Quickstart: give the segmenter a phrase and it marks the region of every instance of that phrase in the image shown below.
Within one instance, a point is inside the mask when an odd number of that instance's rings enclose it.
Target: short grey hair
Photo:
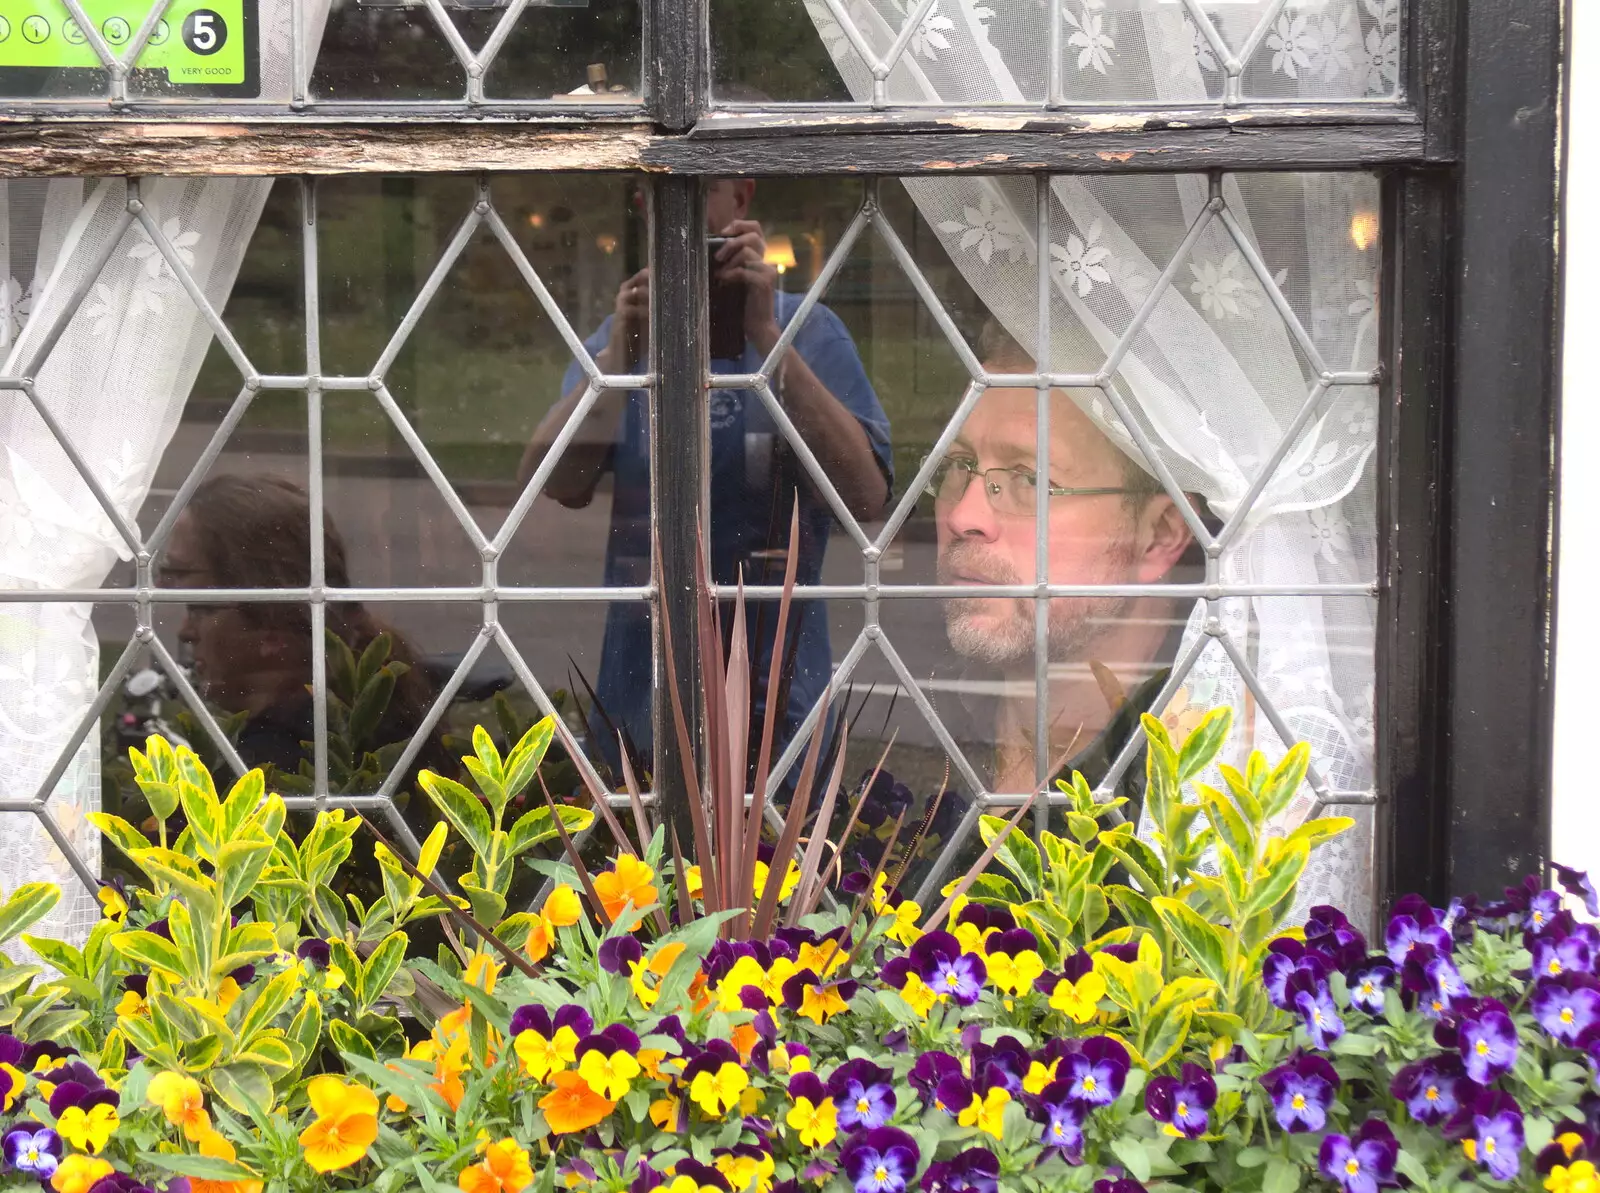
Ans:
[[[984,323],[978,336],[978,352],[985,366],[1031,374],[1036,368],[1034,357],[1022,345],[997,319],[990,317]],[[1128,490],[1123,503],[1131,510],[1136,511],[1152,498],[1166,492],[1159,479],[1107,437],[1116,453],[1122,474],[1122,486]]]

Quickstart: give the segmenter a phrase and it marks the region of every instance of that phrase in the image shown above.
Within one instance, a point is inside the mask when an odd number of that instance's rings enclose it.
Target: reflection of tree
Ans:
[[[326,98],[461,99],[466,77],[425,8],[368,3],[359,0],[333,0],[313,71],[312,92]],[[523,12],[486,78],[486,91],[493,98],[548,98],[585,84],[588,63],[605,63],[610,81],[637,95],[642,24],[638,0],[594,0],[582,7],[548,7],[535,2]],[[504,9],[485,7],[476,10],[446,9],[466,44],[476,50],[488,40]]]

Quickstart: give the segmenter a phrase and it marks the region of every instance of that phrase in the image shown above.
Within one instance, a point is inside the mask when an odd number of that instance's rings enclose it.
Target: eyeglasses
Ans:
[[[981,477],[991,507],[998,513],[1018,517],[1033,517],[1037,511],[1037,478],[1032,471],[1014,467],[978,468],[975,459],[948,455],[939,462],[924,490],[939,503],[952,504],[962,499],[973,477]],[[1068,487],[1053,485],[1047,486],[1050,497],[1125,495],[1135,491],[1124,487]]]

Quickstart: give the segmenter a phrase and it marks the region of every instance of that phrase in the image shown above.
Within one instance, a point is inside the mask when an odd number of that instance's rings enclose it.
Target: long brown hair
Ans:
[[[220,474],[209,478],[197,488],[187,510],[204,563],[217,588],[304,588],[310,586],[310,499],[303,488],[289,479],[269,474]],[[389,708],[379,727],[380,741],[407,739],[423,720],[434,694],[407,641],[358,602],[328,602],[325,626],[358,656],[380,633],[389,633],[392,644],[390,658],[409,667],[397,683]],[[303,636],[309,650],[311,627],[310,605],[296,602],[242,602],[239,615],[251,625]],[[346,544],[326,509],[322,518],[325,585],[334,589],[351,587]],[[424,748],[424,759],[436,751]]]

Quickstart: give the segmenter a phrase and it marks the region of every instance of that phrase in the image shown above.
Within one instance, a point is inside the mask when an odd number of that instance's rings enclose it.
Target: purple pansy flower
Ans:
[[[1471,997],[1470,989],[1449,956],[1437,953],[1423,965],[1427,999],[1425,1010],[1437,1015],[1446,1013],[1455,1007],[1463,1000]]]
[[[840,1150],[840,1164],[856,1193],[903,1193],[916,1174],[919,1157],[918,1147],[910,1135],[896,1128],[881,1127],[856,1133],[848,1139]]]
[[[1502,1005],[1492,1000],[1485,1000],[1474,1012],[1463,1018],[1457,1026],[1458,1046],[1467,1075],[1480,1085],[1488,1085],[1511,1069],[1518,1055],[1518,1039],[1515,1026]]]
[[[1534,941],[1531,950],[1533,954],[1532,973],[1535,978],[1558,977],[1573,973],[1594,973],[1596,954],[1600,951],[1600,935],[1592,925],[1574,925],[1570,931],[1554,930],[1547,932]]]
[[[1388,1125],[1379,1119],[1369,1119],[1359,1130],[1354,1140],[1342,1134],[1330,1134],[1324,1140],[1319,1151],[1319,1167],[1325,1176],[1339,1185],[1345,1193],[1376,1193],[1379,1188],[1398,1184],[1394,1177],[1399,1145]]]
[[[1145,1096],[1146,1109],[1154,1120],[1167,1124],[1177,1133],[1187,1138],[1197,1138],[1205,1133],[1209,1119],[1208,1111],[1215,1104],[1217,1093],[1215,1081],[1206,1070],[1192,1063],[1183,1063],[1180,1077],[1157,1077],[1147,1086]]]
[[[1381,1016],[1384,1012],[1385,992],[1393,986],[1396,977],[1394,967],[1384,958],[1380,956],[1370,959],[1364,964],[1355,969],[1348,979],[1348,988],[1351,1005],[1371,1016]]]
[[[1315,949],[1329,956],[1338,969],[1347,971],[1362,961],[1367,954],[1367,942],[1362,933],[1353,926],[1343,912],[1332,906],[1320,905],[1311,908],[1304,929],[1305,941],[1308,948]]]
[[[1590,915],[1600,917],[1600,894],[1587,872],[1580,871],[1556,863],[1553,868],[1563,886],[1569,893],[1582,898]]]
[[[1322,1131],[1340,1079],[1332,1066],[1323,1058],[1308,1054],[1298,1053],[1286,1063],[1262,1076],[1260,1080],[1272,1099],[1275,1117],[1280,1127],[1291,1133]]]
[[[62,1140],[56,1132],[34,1123],[19,1123],[5,1135],[0,1148],[3,1152],[6,1165],[11,1169],[34,1176],[43,1183],[48,1182],[55,1172],[63,1152]]]
[[[1520,1168],[1520,1154],[1524,1145],[1523,1117],[1520,1108],[1510,1096],[1500,1092],[1492,1092],[1481,1096],[1464,1144],[1468,1155],[1497,1179],[1504,1181],[1514,1179]]]
[[[1458,1057],[1441,1055],[1408,1065],[1401,1069],[1391,1084],[1391,1095],[1406,1104],[1408,1112],[1415,1121],[1427,1125],[1437,1125],[1457,1114],[1463,1105],[1472,1105],[1482,1088],[1466,1077]]]
[[[1090,1109],[1072,1097],[1070,1082],[1058,1079],[1041,1090],[1036,1111],[1044,1117],[1044,1129],[1040,1140],[1045,1146],[1057,1149],[1067,1163],[1075,1165],[1081,1163],[1085,1141],[1083,1127]]]
[[[999,1159],[994,1153],[981,1146],[967,1149],[948,1161],[931,1164],[923,1175],[921,1185],[925,1193],[999,1193]]]
[[[1263,962],[1263,981],[1272,1004],[1286,1011],[1294,1011],[1294,999],[1296,990],[1313,988],[1325,979],[1330,965],[1329,958],[1318,951],[1309,949],[1299,941],[1289,938],[1279,938],[1268,945],[1268,953]]]
[[[1145,1187],[1136,1179],[1126,1176],[1104,1178],[1096,1181],[1092,1187],[1091,1193],[1147,1193]]]
[[[1314,1047],[1324,1049],[1344,1034],[1344,1025],[1330,991],[1326,983],[1320,983],[1314,988],[1297,990],[1294,999],[1294,1009],[1300,1014],[1303,1025]]]
[[[957,1005],[968,1006],[976,1003],[981,994],[983,984],[987,976],[987,967],[981,958],[975,954],[962,954],[953,959],[940,958],[935,962],[931,974],[924,977],[927,984],[938,993],[947,994]]]
[[[1113,1104],[1121,1094],[1130,1065],[1127,1050],[1118,1042],[1108,1037],[1094,1037],[1083,1041],[1074,1051],[1064,1056],[1058,1071],[1059,1076],[1070,1084],[1070,1098],[1090,1106],[1103,1106]]]
[[[891,1071],[863,1059],[848,1061],[833,1072],[827,1083],[828,1093],[833,1097],[837,1112],[838,1127],[848,1131],[876,1128],[885,1125],[896,1110],[897,1098],[890,1083]]]
[[[962,1070],[960,1062],[947,1052],[933,1050],[920,1054],[907,1077],[908,1082],[919,1094],[926,1106],[933,1108],[937,1099],[936,1091],[941,1082],[950,1077],[961,1077]]]
[[[642,960],[643,954],[642,947],[632,935],[610,936],[599,945],[597,959],[602,969],[612,974],[625,974],[630,972],[630,966]]]
[[[114,1171],[110,1174],[101,1178],[89,1187],[88,1193],[154,1193],[151,1188],[142,1184],[128,1173]]]
[[[1442,953],[1451,953],[1454,944],[1452,934],[1439,923],[1432,907],[1419,896],[1404,896],[1396,905],[1396,913],[1390,918],[1385,937],[1386,953],[1396,966],[1405,961],[1413,945],[1420,943],[1428,944]]]
[[[1555,1040],[1574,1045],[1587,1030],[1600,1022],[1600,982],[1586,974],[1573,974],[1564,978],[1538,981],[1535,986],[1530,1005],[1536,1020]]]

